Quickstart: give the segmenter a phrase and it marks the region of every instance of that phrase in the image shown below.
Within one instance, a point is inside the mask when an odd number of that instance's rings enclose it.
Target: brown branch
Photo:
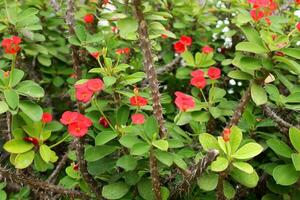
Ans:
[[[55,183],[58,175],[61,171],[65,165],[68,159],[68,155],[69,151],[67,151],[62,157],[59,162],[56,166],[56,167],[52,172],[49,177],[48,176],[47,182],[51,183]]]
[[[181,58],[179,55],[178,57],[176,57],[169,63],[168,63],[165,65],[157,69],[156,70],[156,74],[158,75],[166,73],[172,71],[175,66],[176,68],[176,65],[180,62]]]
[[[160,102],[160,98],[159,85],[157,78],[157,76],[154,65],[152,52],[151,49],[151,45],[149,39],[147,24],[144,18],[144,16],[142,10],[141,0],[133,0],[133,4],[134,12],[135,15],[138,20],[138,31],[140,46],[142,51],[144,62],[144,68],[147,75],[147,77],[151,91],[153,102],[153,112],[155,117],[158,122],[160,129],[160,134],[161,138],[163,138],[167,136],[167,130],[164,124],[164,120],[163,115],[162,106]]]
[[[50,0],[50,5],[52,6],[55,11],[56,12],[57,12],[61,9],[60,6],[56,0]]]
[[[150,168],[151,179],[152,185],[152,189],[154,193],[155,197],[156,200],[161,200],[162,198],[160,188],[160,181],[158,169],[157,165],[157,161],[154,154],[153,149],[151,149],[150,152],[149,162]]]
[[[192,167],[191,173],[184,178],[174,189],[171,194],[170,197],[171,200],[181,199],[181,197],[188,193],[191,186],[203,173],[207,168],[216,158],[219,154],[220,153],[216,150],[210,150],[205,157],[202,158],[197,164]]]
[[[12,172],[0,166],[0,174],[2,178],[6,179],[6,181],[8,181],[22,185],[27,185],[32,189],[38,189],[50,192],[50,191],[54,193],[72,197],[75,198],[75,197],[85,199],[90,199],[90,197],[86,194],[76,190],[67,189],[60,186],[54,185],[42,180],[34,178],[30,178],[27,176],[22,174],[22,173],[17,175],[15,172]]]

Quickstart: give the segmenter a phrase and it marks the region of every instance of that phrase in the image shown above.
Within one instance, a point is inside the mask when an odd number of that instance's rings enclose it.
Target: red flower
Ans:
[[[92,14],[88,14],[84,16],[84,21],[86,24],[90,24],[94,23],[94,15]]]
[[[282,52],[275,52],[275,55],[278,56],[283,56],[286,55]]]
[[[184,35],[180,37],[180,42],[186,46],[190,46],[192,43],[192,38]]]
[[[79,113],[77,115],[77,121],[82,122],[85,126],[89,127],[92,126],[92,121],[90,119]]]
[[[295,0],[296,5],[297,4],[300,4],[300,0]]]
[[[123,54],[129,54],[130,53],[130,49],[127,47],[125,48],[121,48],[116,50],[116,54],[120,55]]]
[[[42,119],[43,124],[44,123],[48,123],[52,121],[52,115],[50,113],[46,112],[44,114],[43,112]]]
[[[300,30],[300,22],[298,22],[296,26],[296,27],[298,30],[299,32]]]
[[[118,28],[116,26],[112,26],[111,29],[113,33],[118,33]]]
[[[223,138],[225,142],[228,142],[230,140],[230,136],[231,132],[229,128],[225,128],[223,131]]]
[[[85,82],[84,84],[76,85],[78,87],[74,87],[76,88],[76,98],[77,100],[85,103],[91,100],[91,99],[93,95],[93,91],[92,91],[87,88],[87,84]]]
[[[39,146],[39,140],[37,138],[33,137],[24,137],[23,140],[30,143],[34,144],[35,146]]]
[[[91,53],[91,57],[92,55],[95,59],[99,59],[100,53],[101,52],[96,51],[98,52],[95,52]]]
[[[268,25],[272,25],[270,24],[272,23],[269,17],[266,17],[265,20]]]
[[[264,12],[258,9],[252,9],[251,11],[250,9],[250,14],[253,20],[256,22],[263,18],[264,16]]]
[[[203,89],[206,85],[206,79],[203,77],[197,76],[199,77],[193,77],[190,82],[190,84],[200,89]]]
[[[78,171],[79,167],[79,163],[78,163],[74,165],[73,168],[74,171]]]
[[[143,124],[145,121],[144,115],[139,113],[135,113],[137,114],[133,114],[131,117],[133,125],[134,124]]]
[[[179,42],[176,42],[173,46],[176,53],[182,53],[186,51],[186,47],[182,42],[178,41]]]
[[[109,2],[109,0],[104,0],[102,1],[104,5],[108,4]]]
[[[148,100],[146,98],[139,96],[134,96],[130,98],[130,104],[133,106],[137,106],[139,107],[144,106],[148,104]]]
[[[11,38],[7,38],[3,39],[2,43],[2,47],[5,49],[5,53],[10,54],[15,54],[22,48],[18,45],[21,43],[21,38],[17,36],[12,36]]]
[[[191,71],[191,76],[194,77],[204,77],[204,72],[201,70],[196,70],[192,72]]]
[[[192,97],[185,94],[181,92],[177,92],[179,91],[175,92],[176,100],[175,98],[175,103],[176,105],[180,110],[181,111],[185,112],[186,111],[189,109],[191,109],[195,107],[195,103]]]
[[[82,137],[88,132],[88,128],[83,122],[77,121],[73,123],[71,123],[68,127],[68,132],[73,136],[78,137]]]
[[[102,116],[101,118],[100,116],[99,123],[100,124],[105,128],[108,128],[109,126],[109,124],[105,117]]]
[[[10,74],[10,71],[4,71],[4,74],[3,74],[5,78],[8,78]]]
[[[94,92],[98,92],[102,90],[104,86],[104,85],[101,79],[97,78],[93,79],[91,79],[87,81],[87,87],[90,91]]]
[[[75,122],[77,120],[78,114],[77,112],[65,111],[62,116],[60,120],[61,123],[65,125],[68,125]]]
[[[167,39],[169,37],[165,34],[161,34],[161,36],[163,39]]]
[[[207,54],[209,54],[213,52],[214,50],[214,49],[207,45],[202,48],[202,53]]]
[[[214,67],[210,67],[208,70],[207,75],[208,75],[210,79],[215,80],[220,78],[221,74],[221,70],[218,68]]]

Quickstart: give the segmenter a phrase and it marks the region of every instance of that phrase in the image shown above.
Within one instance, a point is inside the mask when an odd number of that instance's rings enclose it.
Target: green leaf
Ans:
[[[130,153],[132,155],[142,155],[148,153],[150,149],[150,145],[147,145],[149,144],[142,142],[144,143],[136,143],[136,144],[132,146]]]
[[[9,109],[7,104],[3,101],[0,101],[0,114],[5,113],[7,110],[8,112],[8,108]]]
[[[250,159],[256,156],[262,152],[263,148],[262,146],[257,143],[251,142],[246,144],[237,150],[232,156],[233,158],[240,159]]]
[[[255,43],[259,45],[259,46],[263,46],[263,42],[262,42],[260,34],[252,27],[249,25],[245,25],[240,27],[243,32],[247,38],[249,42]]]
[[[156,140],[152,142],[152,145],[159,149],[163,151],[167,151],[168,149],[168,145],[169,147],[168,142],[169,141],[164,140],[160,139],[162,140]]]
[[[227,159],[223,157],[219,156],[218,156],[216,160],[211,163],[211,170],[216,172],[220,172],[225,170],[226,169],[227,169],[229,163]]]
[[[86,149],[84,155],[85,158],[88,162],[92,162],[100,159],[114,152],[119,148],[115,146],[103,145],[101,146],[90,147]]]
[[[11,89],[6,89],[8,90],[4,90],[4,94],[6,101],[6,102],[9,106],[10,107],[13,109],[16,109],[18,107],[19,103],[19,96],[15,91]]]
[[[242,57],[240,61],[241,67],[246,70],[257,70],[261,68],[262,67],[261,60],[261,59],[250,57]]]
[[[242,171],[237,168],[233,168],[230,173],[230,176],[238,182],[243,185],[249,188],[253,188],[256,187],[257,183],[258,183],[259,177],[256,172],[257,171],[253,171],[253,173],[249,174]]]
[[[51,153],[51,149],[46,145],[44,144],[40,146],[39,151],[40,154],[42,159],[47,163],[50,161]]]
[[[191,113],[189,112],[180,112],[175,116],[174,121],[175,123],[176,121],[176,125],[181,126],[189,123],[192,119]]]
[[[36,170],[40,172],[44,172],[47,171],[48,167],[52,164],[47,164],[41,157],[38,153],[36,153],[34,159],[34,166]]]
[[[262,105],[266,103],[267,103],[268,99],[267,95],[263,87],[259,85],[255,84],[257,83],[252,83],[251,88],[251,95],[252,99],[255,103],[258,106]]]
[[[19,106],[22,111],[30,118],[34,121],[40,121],[42,116],[43,112],[42,108],[38,105],[30,101],[26,100],[22,101],[21,100]]]
[[[103,79],[105,86],[106,87],[108,87],[112,85],[116,82],[117,79],[115,77],[111,76],[105,76]]]
[[[70,177],[74,179],[80,179],[81,177],[81,175],[79,171],[78,170],[74,170],[74,167],[72,166],[68,166],[65,170],[66,174]]]
[[[116,120],[118,124],[118,125],[122,126],[120,125],[126,125],[127,122],[129,117],[129,108],[126,106],[122,106],[118,109],[117,114],[117,120]]]
[[[197,182],[200,189],[204,190],[205,191],[211,191],[215,189],[217,187],[219,175],[214,173],[205,173],[200,177],[199,177]]]
[[[298,48],[286,48],[288,49],[284,49],[280,51],[287,55],[297,59],[300,59],[300,49]]]
[[[195,66],[195,61],[193,56],[191,52],[189,51],[185,51],[185,52],[181,54],[182,58],[183,58],[187,65],[188,66]]]
[[[28,96],[36,98],[40,98],[44,96],[44,91],[42,87],[41,87],[36,83],[30,80],[27,80],[22,82],[17,86],[16,91],[21,95]]]
[[[51,64],[51,58],[45,55],[41,54],[39,54],[37,58],[38,62],[45,66],[49,67]]]
[[[267,144],[275,153],[279,155],[287,158],[291,158],[291,154],[293,153],[292,149],[286,144],[283,142],[277,139],[273,138],[268,140],[267,139]]]
[[[228,74],[229,77],[234,79],[241,80],[251,80],[252,78],[253,77],[249,74],[245,72],[238,70],[233,70],[235,71],[230,71]]]
[[[297,151],[298,152],[300,152],[300,130],[294,127],[293,127],[289,129],[289,137],[292,144]]]
[[[157,150],[155,152],[155,156],[157,159],[158,160],[169,167],[173,164],[173,158],[172,154],[171,154],[168,152]]]
[[[120,32],[120,36],[125,39],[132,40],[138,39],[137,38],[137,32],[138,24],[136,20],[132,18],[124,18],[126,19],[122,19],[118,20],[117,26]]]
[[[234,188],[228,181],[224,181],[223,188],[225,197],[228,199],[233,199],[235,195],[236,192]]]
[[[251,42],[241,42],[236,45],[236,50],[239,51],[251,52],[252,53],[261,54],[268,53],[268,50],[262,46],[261,46],[258,44]]]
[[[108,184],[110,185],[105,185],[102,190],[102,194],[104,198],[111,199],[119,199],[121,198],[127,194],[130,188],[126,183],[122,182],[115,182],[117,183]]]
[[[32,149],[35,146],[31,143],[27,142],[22,139],[14,139],[12,140],[11,140],[5,143],[3,147],[7,152],[12,153],[18,154],[19,153],[23,153],[28,151]]]
[[[220,150],[220,149],[217,139],[212,135],[207,133],[203,133],[199,135],[199,140],[202,146],[205,151],[208,151],[212,149]]]
[[[233,164],[232,162],[233,166],[246,173],[251,174],[252,174],[254,170],[252,166],[249,164],[245,162],[233,162]]]
[[[144,128],[144,130],[148,138],[151,140],[154,138],[152,137],[159,133],[159,127],[157,122],[155,118],[153,117],[155,116],[150,116],[152,117],[148,117],[148,118],[145,122],[143,126]]]
[[[291,185],[297,182],[299,178],[300,174],[300,172],[297,172],[292,164],[288,164],[284,165],[280,165],[274,168],[273,172],[273,176],[277,184],[287,186]]]
[[[113,131],[104,131],[102,132],[96,136],[95,141],[95,145],[101,145],[105,144],[118,136],[118,133],[117,133]]]
[[[300,171],[300,153],[293,153],[292,155],[292,159],[294,166],[296,170],[296,171]]]
[[[132,135],[126,135],[122,136],[119,140],[120,144],[127,148],[130,148],[130,150],[133,146],[134,145],[138,143],[142,143],[143,141],[136,136]]]
[[[82,42],[86,41],[87,33],[85,27],[82,25],[77,25],[75,28],[75,33],[77,37],[80,41],[81,42]]]
[[[173,161],[175,164],[176,165],[180,168],[186,170],[188,168],[186,163],[185,162],[181,157],[176,154],[173,154]]]
[[[31,150],[29,151],[28,151],[24,153],[18,154],[15,159],[15,167],[18,169],[23,169],[29,166],[33,161],[35,154],[36,153],[32,150]]]
[[[138,190],[139,194],[143,199],[148,200],[154,200],[155,198],[154,194],[152,190],[151,180],[147,179],[144,179],[140,181],[137,185]]]
[[[243,136],[241,130],[236,126],[232,126],[234,127],[231,127],[230,131],[231,131],[230,135],[230,139],[229,144],[230,144],[232,153],[235,153],[236,151],[239,147],[241,143],[242,139]]]
[[[5,191],[4,190],[0,190],[0,200],[6,200],[7,199],[7,195]]]
[[[125,155],[118,159],[118,160],[116,164],[117,166],[122,168],[126,170],[126,171],[130,171],[135,169],[137,165],[137,161],[133,156],[129,155]]]
[[[17,85],[22,79],[24,77],[24,73],[23,71],[18,69],[14,69],[13,73],[12,74],[12,78],[11,87],[13,87]]]

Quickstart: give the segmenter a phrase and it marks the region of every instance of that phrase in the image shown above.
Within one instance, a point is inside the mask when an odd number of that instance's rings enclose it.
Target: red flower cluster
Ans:
[[[253,4],[253,8],[250,12],[250,14],[254,21],[258,21],[264,17],[265,17],[266,22],[269,24],[271,24],[271,22],[269,18],[267,17],[271,16],[273,12],[277,9],[277,3],[272,0],[248,0],[248,4],[249,3]]]
[[[102,116],[101,116],[99,120],[99,124],[101,124],[104,128],[108,128],[109,126],[109,124],[106,118]]]
[[[111,29],[113,33],[118,33],[118,28],[116,26],[112,26]]]
[[[300,22],[298,22],[296,26],[296,27],[298,30],[299,32],[300,30]]]
[[[169,36],[165,34],[161,34],[161,36],[163,39],[167,39],[168,37]]]
[[[88,14],[84,16],[84,21],[86,24],[90,24],[94,23],[94,15],[92,14]]]
[[[192,43],[192,38],[184,35],[182,36],[181,36],[179,41],[176,42],[173,46],[176,53],[182,53],[186,51],[187,47],[191,45]]]
[[[148,100],[146,98],[136,95],[130,98],[130,104],[133,106],[141,107],[146,105],[148,104]]]
[[[44,124],[48,123],[52,121],[52,115],[50,113],[46,112],[44,113],[43,113],[42,117],[42,121]]]
[[[39,140],[37,138],[33,137],[24,137],[23,140],[27,142],[31,143],[36,146],[39,146]]]
[[[135,113],[137,114],[133,114],[131,117],[132,123],[135,124],[143,124],[145,121],[144,115],[139,113]]]
[[[91,79],[84,83],[75,85],[76,94],[76,98],[77,100],[85,103],[89,101],[90,101],[91,97],[92,99],[93,94],[102,90],[104,86],[104,84],[101,79],[97,78],[95,79]]]
[[[88,132],[88,128],[92,125],[92,121],[88,118],[81,114],[77,112],[65,111],[67,112],[64,112],[60,120],[61,123],[65,125],[68,125],[68,131],[72,136],[77,137],[82,137]]]
[[[202,53],[207,54],[209,54],[213,52],[214,50],[214,49],[207,45],[202,48]]]
[[[201,70],[196,70],[191,73],[192,79],[190,80],[190,84],[200,89],[203,89],[206,85],[206,80],[204,76],[206,74]],[[221,70],[218,68],[214,67],[210,67],[207,72],[208,77],[212,80],[215,80],[220,78],[221,74]]]
[[[123,54],[127,54],[127,56],[130,52],[130,48],[126,47],[127,48],[121,48],[116,50],[116,54],[120,55]]]
[[[175,103],[176,105],[180,110],[181,111],[185,112],[186,111],[189,109],[191,109],[195,107],[195,102],[192,97],[185,94],[181,92],[177,91],[176,93],[175,91],[176,100],[175,98]]]
[[[5,50],[5,53],[10,54],[15,54],[22,48],[18,45],[21,43],[21,38],[17,36],[13,36],[10,38],[6,38],[2,40],[2,46]]]
[[[299,5],[300,4],[300,0],[295,0],[295,3]]]
[[[230,140],[230,136],[231,132],[229,128],[225,128],[223,131],[223,138],[225,142],[228,142]]]
[[[98,60],[100,55],[100,52],[96,51],[98,52],[92,52],[90,55],[96,59]]]

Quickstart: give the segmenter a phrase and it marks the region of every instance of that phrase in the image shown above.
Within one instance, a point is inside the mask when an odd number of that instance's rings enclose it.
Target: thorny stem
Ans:
[[[150,151],[150,155],[149,160],[150,170],[152,185],[152,189],[154,193],[155,197],[156,200],[162,200],[162,198],[160,188],[160,181],[158,169],[157,165],[157,161],[155,157],[153,149],[151,147]]]

